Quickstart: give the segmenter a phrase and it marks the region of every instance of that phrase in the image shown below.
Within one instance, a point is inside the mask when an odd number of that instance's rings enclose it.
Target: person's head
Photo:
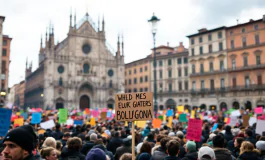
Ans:
[[[172,139],[169,137],[164,137],[160,142],[161,148],[164,150],[166,150],[166,144]]]
[[[35,149],[35,144],[36,140],[34,139],[35,135],[28,130],[22,127],[18,127],[8,132],[2,141],[3,145],[3,149],[2,153],[4,157],[4,158],[8,159],[17,160],[23,159],[33,152],[32,151]]]
[[[48,147],[54,147],[52,148],[56,149],[56,141],[53,137],[50,137],[46,138],[42,146],[43,148]]]
[[[244,135],[247,139],[247,137],[252,137],[253,133],[250,129],[246,129],[244,133]]]
[[[81,149],[82,145],[82,140],[81,139],[77,137],[72,137],[74,138],[69,138],[67,142],[68,149],[71,150],[76,150],[77,151]]]
[[[254,146],[251,142],[247,141],[244,141],[241,146],[240,149],[240,155],[244,153],[245,152],[252,152],[254,148]]]
[[[132,154],[130,153],[124,153],[120,158],[119,160],[132,160]]]
[[[223,129],[223,124],[219,123],[218,122],[217,129],[220,131],[224,130]]]
[[[178,131],[176,134],[178,138],[179,137],[181,139],[185,138],[184,137],[184,135],[182,131]]]
[[[129,138],[125,138],[124,140],[123,138],[123,145],[129,147],[131,146],[131,141],[133,140]]]
[[[221,135],[215,135],[217,136],[213,137],[213,147],[216,148],[223,148],[224,146],[225,141],[223,136]]]
[[[60,130],[61,126],[59,123],[56,123],[56,130]]]
[[[258,139],[261,141],[265,141],[265,136],[262,136]]]
[[[186,152],[187,152],[191,153],[196,152],[196,143],[192,141],[188,141],[186,144]]]
[[[87,154],[85,159],[88,160],[106,160],[106,156],[105,152],[101,149],[97,148],[94,148],[90,150]]]
[[[261,151],[265,151],[265,141],[257,141],[256,144],[256,148]]]
[[[41,157],[46,160],[57,160],[57,155],[56,150],[52,147],[45,147],[47,148],[43,148],[40,152]]]
[[[236,148],[240,148],[242,143],[244,140],[245,139],[241,137],[237,137],[234,141],[234,145]]]
[[[145,152],[143,154],[142,152],[139,156],[138,160],[150,160],[151,159],[151,155]]]
[[[63,136],[63,139],[66,140],[71,137],[70,133],[69,132],[65,132]]]
[[[214,160],[216,159],[214,150],[211,148],[207,146],[203,146],[205,147],[201,147],[199,150],[198,155],[198,160]]]
[[[179,152],[180,145],[178,141],[174,140],[170,140],[166,145],[167,149],[167,153],[171,156],[177,156]]]
[[[152,146],[151,145],[149,142],[144,142],[141,147],[140,152],[141,153],[146,152],[151,155]]]
[[[63,146],[61,141],[57,140],[56,143],[56,149],[59,151],[61,151]]]
[[[146,138],[150,141],[154,140],[154,135],[151,131],[149,134],[148,132],[148,138]]]
[[[114,134],[114,137],[117,138],[120,136],[119,130],[118,132],[117,130]]]
[[[231,126],[227,125],[225,128],[225,133],[231,133],[232,134],[231,130]]]
[[[94,143],[97,139],[97,134],[93,133],[90,135],[90,141],[94,141]]]
[[[167,136],[160,134],[159,133],[156,137],[156,142],[159,143],[160,143],[163,138]]]

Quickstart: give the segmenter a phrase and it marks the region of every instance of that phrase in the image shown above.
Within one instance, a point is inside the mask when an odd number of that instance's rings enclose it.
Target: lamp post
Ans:
[[[158,19],[153,13],[153,15],[150,20],[147,21],[151,24],[151,31],[153,35],[154,51],[153,57],[154,63],[153,62],[154,72],[154,110],[156,114],[158,110],[158,109],[157,106],[158,108],[157,103],[157,84],[156,69],[156,65],[157,67],[156,62],[157,64],[156,59],[156,40],[155,38],[157,30],[157,25],[160,20],[161,19]]]

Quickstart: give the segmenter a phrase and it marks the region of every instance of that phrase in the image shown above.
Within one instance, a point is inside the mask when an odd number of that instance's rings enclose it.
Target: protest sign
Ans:
[[[86,115],[87,114],[91,113],[90,112],[89,108],[85,108]]]
[[[177,111],[182,113],[183,111],[184,113],[184,106],[177,106]]]
[[[202,128],[202,120],[194,119],[189,119],[188,123],[187,134],[186,139],[190,140],[194,140],[198,142],[202,141],[201,140]]]
[[[112,111],[108,111],[107,114],[107,118],[111,118],[112,113],[110,112]]]
[[[24,117],[23,118],[26,120],[28,119],[28,113],[25,112],[20,115]]]
[[[24,119],[22,118],[18,118],[14,120],[14,125],[22,126],[24,123]]]
[[[154,129],[159,128],[160,128],[162,123],[161,119],[155,118],[157,119],[153,119],[152,124]]]
[[[60,124],[68,122],[67,121],[67,115],[68,117],[67,109],[63,108],[59,109],[59,122]]]
[[[236,111],[231,112],[231,116],[240,116],[241,114],[242,113],[238,110],[234,110]]]
[[[152,120],[154,115],[153,110],[153,93],[151,92],[141,92],[137,93],[133,93],[117,94],[115,97],[115,110],[116,114],[115,119],[117,121],[135,121]]]
[[[137,121],[136,124],[137,127],[140,128],[145,128],[146,124],[146,121]]]
[[[83,124],[83,120],[74,120],[74,124],[77,125],[82,125]]]
[[[255,123],[257,122],[257,118],[255,117],[250,117],[249,122],[249,126],[251,126]]]
[[[243,115],[242,119],[243,117],[243,126],[245,127],[249,126],[249,122],[250,116],[248,115]]]
[[[90,120],[90,124],[91,126],[95,126],[96,124],[95,118],[93,116]]]
[[[187,119],[187,115],[185,114],[180,114],[179,117],[179,121],[182,122],[187,122],[188,120]]]
[[[216,122],[212,128],[212,132],[216,130],[218,126],[218,122],[217,124]]]
[[[5,136],[7,132],[8,131],[10,126],[10,122],[12,111],[13,110],[2,108],[0,108],[0,136]]]
[[[230,121],[230,125],[232,126],[236,126],[236,125],[238,122],[238,120],[236,116],[231,116]]]
[[[159,118],[157,119],[161,119],[159,120],[163,121],[163,116],[161,115],[157,117]]]
[[[107,114],[107,112],[101,112],[100,115],[102,120],[106,120]]]
[[[263,107],[257,107],[259,108],[255,108],[255,110],[254,110],[256,114],[262,114],[263,112]]]
[[[192,109],[190,117],[193,118],[195,118],[195,111],[193,110]]]
[[[167,111],[166,116],[168,117],[173,116],[173,111],[174,110],[170,109],[168,110]]]
[[[171,115],[169,118],[168,116],[168,122],[167,126],[171,128],[172,128],[172,124],[173,118]]]
[[[73,125],[74,122],[73,119],[68,119],[66,123],[66,124],[70,126]]]
[[[33,112],[32,115],[31,123],[34,124],[39,124],[41,121],[41,113],[37,112]]]
[[[46,130],[47,129],[53,129],[51,128],[55,127],[55,125],[54,120],[48,120],[48,121],[41,123],[40,122],[40,126],[41,128]]]
[[[98,117],[99,115],[99,111],[97,110],[92,110],[91,113],[93,117]]]
[[[38,130],[38,134],[43,134],[47,131],[43,129],[42,129],[40,130]]]
[[[264,128],[265,124],[265,120],[257,120],[256,133],[262,135],[263,132],[265,132],[265,126]]]

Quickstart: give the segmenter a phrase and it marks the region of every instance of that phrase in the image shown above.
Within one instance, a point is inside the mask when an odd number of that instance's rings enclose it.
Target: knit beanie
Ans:
[[[95,149],[92,149],[88,152],[86,156],[86,160],[106,160],[106,155],[104,151],[98,148],[93,148]]]
[[[26,129],[22,127],[17,127],[19,128],[16,128],[7,133],[3,140],[3,144],[5,141],[9,141],[14,143],[21,147],[23,149],[29,152],[30,153],[34,150],[35,146],[35,144],[34,135]]]
[[[191,152],[196,152],[196,143],[192,141],[188,141],[186,144],[186,146],[190,153]]]

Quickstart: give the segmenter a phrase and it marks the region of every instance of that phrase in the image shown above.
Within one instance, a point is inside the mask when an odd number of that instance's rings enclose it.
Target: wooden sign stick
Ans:
[[[135,160],[135,130],[134,121],[132,121],[132,160]]]

